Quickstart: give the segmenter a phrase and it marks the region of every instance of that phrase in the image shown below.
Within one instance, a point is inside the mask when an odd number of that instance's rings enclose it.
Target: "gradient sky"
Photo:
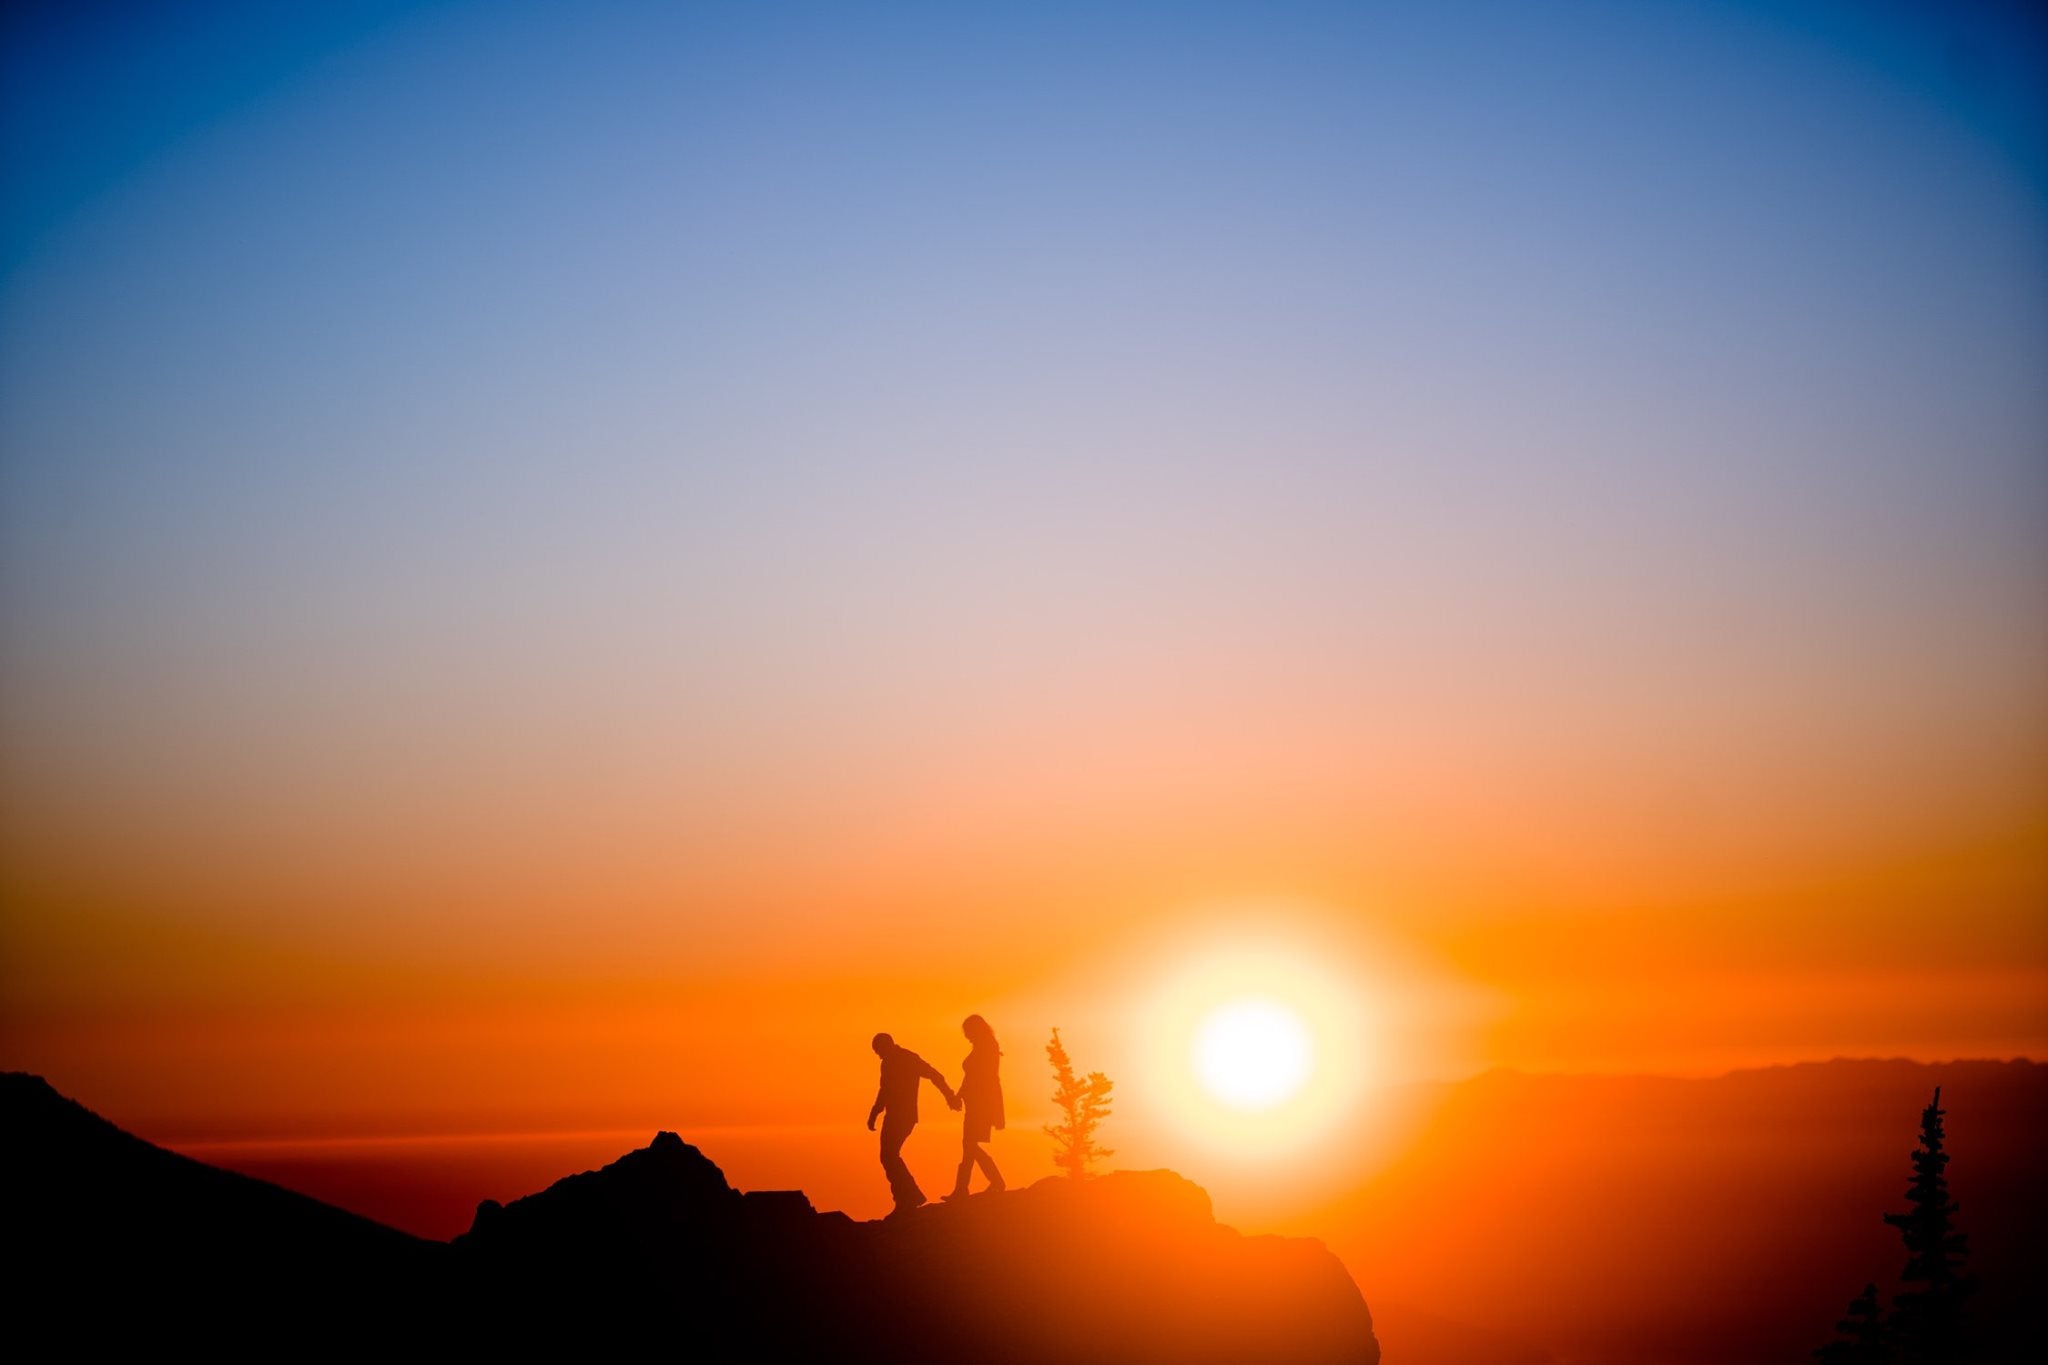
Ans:
[[[950,1060],[959,1015],[982,1007],[1026,1056],[1051,1023],[1145,1089],[1110,1019],[1180,943],[1267,929],[1362,963],[1388,1079],[1517,1067],[1685,1071],[1833,1053],[2010,1054],[2048,1046],[2048,25],[2020,4],[1646,4],[1552,5],[358,5],[9,6],[0,113],[0,1055],[112,1113],[197,1139],[313,1129],[609,1125],[671,1110],[752,1123],[865,1109],[866,1033],[888,1021]]]

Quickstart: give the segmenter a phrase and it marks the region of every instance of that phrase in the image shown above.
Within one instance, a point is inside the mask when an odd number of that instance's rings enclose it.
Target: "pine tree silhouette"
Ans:
[[[1075,1180],[1087,1177],[1091,1163],[1114,1155],[1113,1150],[1096,1146],[1093,1134],[1111,1111],[1112,1082],[1101,1072],[1090,1072],[1085,1079],[1077,1077],[1056,1027],[1045,1050],[1052,1064],[1057,1084],[1053,1097],[1064,1116],[1064,1122],[1043,1128],[1059,1147],[1053,1162]]]
[[[1890,1330],[1906,1365],[1942,1365],[1963,1359],[1963,1305],[1976,1286],[1963,1267],[1968,1241],[1953,1227],[1958,1204],[1950,1198],[1945,1170],[1950,1158],[1944,1149],[1943,1111],[1937,1085],[1931,1102],[1921,1115],[1921,1145],[1912,1155],[1914,1174],[1907,1191],[1908,1211],[1883,1215],[1886,1223],[1899,1229],[1908,1255],[1901,1279],[1907,1287],[1896,1296]]]
[[[1845,1317],[1835,1325],[1839,1338],[1814,1352],[1821,1365],[1887,1365],[1894,1360],[1890,1336],[1883,1318],[1876,1284],[1870,1283],[1849,1305]]]

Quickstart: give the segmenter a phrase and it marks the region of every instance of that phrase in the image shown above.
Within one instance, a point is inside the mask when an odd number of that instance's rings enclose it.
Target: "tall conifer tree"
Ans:
[[[1884,1215],[1886,1223],[1899,1229],[1908,1255],[1901,1279],[1906,1287],[1896,1296],[1891,1324],[1892,1334],[1907,1365],[1949,1365],[1963,1358],[1963,1306],[1976,1284],[1963,1268],[1968,1244],[1953,1222],[1959,1206],[1950,1196],[1945,1170],[1950,1159],[1945,1150],[1941,1090],[1936,1086],[1931,1104],[1922,1111],[1920,1147],[1912,1155],[1914,1173],[1907,1190],[1908,1210]]]

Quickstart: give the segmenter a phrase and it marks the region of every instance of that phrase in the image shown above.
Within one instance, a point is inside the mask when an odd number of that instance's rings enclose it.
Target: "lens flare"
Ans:
[[[1191,1048],[1194,1068],[1203,1088],[1219,1102],[1241,1111],[1265,1111],[1293,1097],[1309,1079],[1314,1065],[1314,1048],[1308,1025],[1297,1010],[1270,998],[1245,998],[1224,1004],[1206,1014],[1195,1033]]]

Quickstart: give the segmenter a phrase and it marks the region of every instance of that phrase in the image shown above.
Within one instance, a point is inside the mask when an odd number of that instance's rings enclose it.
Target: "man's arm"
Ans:
[[[920,1057],[919,1064],[922,1075],[936,1086],[951,1109],[959,1109],[960,1101],[942,1073]]]
[[[867,1128],[872,1132],[878,1117],[883,1109],[883,1091],[878,1087],[877,1094],[867,1120]]]

